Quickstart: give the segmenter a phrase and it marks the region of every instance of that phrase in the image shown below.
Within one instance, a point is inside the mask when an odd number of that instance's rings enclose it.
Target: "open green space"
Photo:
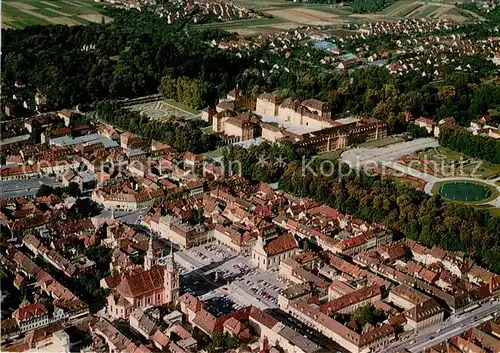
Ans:
[[[371,148],[376,148],[383,147],[396,143],[404,141],[400,138],[392,136],[388,136],[388,137],[376,140],[365,142],[361,144],[357,145],[360,147]]]
[[[490,214],[494,217],[500,217],[500,208],[494,208],[490,210]]]
[[[203,154],[204,156],[212,158],[219,158],[223,156],[223,153],[222,149],[218,149],[216,150],[210,151]]]
[[[199,114],[200,112],[200,111],[193,109],[186,105],[175,100],[171,99],[165,99],[164,102],[167,103],[167,104],[175,107],[186,111],[193,114]]]
[[[500,165],[490,163],[486,161],[472,158],[444,147],[437,147],[417,153],[417,157],[423,160],[434,169],[447,176],[465,176],[476,177],[484,179],[491,179],[500,176]]]
[[[485,210],[489,212],[491,216],[496,217],[500,217],[500,208],[492,206],[493,205],[487,204],[481,204],[477,205],[471,205],[476,209]]]
[[[321,160],[337,160],[341,157],[340,156],[344,150],[342,149],[338,149],[340,150],[335,150],[330,152],[324,153],[318,155],[317,158]]]
[[[394,16],[399,17],[404,17],[406,16],[417,9],[423,5],[418,3],[416,4],[414,4],[406,6],[402,8],[397,12],[394,15]]]
[[[393,180],[395,183],[409,187],[417,189],[421,188],[420,187],[419,183],[417,181],[404,178],[400,178],[392,177],[388,176],[387,178]]]
[[[482,203],[496,199],[500,195],[497,189],[487,184],[475,181],[461,180],[456,180],[454,181],[443,181],[435,184],[432,190],[433,194],[439,194],[447,200],[464,203]]]
[[[42,19],[26,13],[20,11],[14,7],[9,6],[4,2],[2,5],[2,28],[11,28],[20,29],[28,26],[37,25],[48,25],[51,23]]]
[[[143,111],[142,110],[141,114],[150,118],[155,118],[165,116],[167,115],[167,112],[165,110],[159,109],[147,109]]]
[[[383,15],[388,15],[400,9],[404,6],[408,4],[411,1],[405,0],[401,0],[396,2],[395,3],[379,12],[378,14]]]

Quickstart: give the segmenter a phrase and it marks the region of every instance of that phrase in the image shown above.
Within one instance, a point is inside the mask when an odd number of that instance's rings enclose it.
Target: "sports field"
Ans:
[[[23,28],[32,25],[48,25],[52,24],[75,25],[87,24],[93,22],[101,23],[103,20],[107,23],[113,20],[106,16],[100,14],[102,6],[92,0],[2,0],[2,28]]]

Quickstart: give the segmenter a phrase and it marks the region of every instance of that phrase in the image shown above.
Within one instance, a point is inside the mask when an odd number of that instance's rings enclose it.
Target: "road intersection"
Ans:
[[[452,337],[455,336],[492,318],[492,314],[500,312],[500,302],[497,300],[492,302],[487,302],[478,308],[469,312],[458,315],[453,315],[440,325],[436,325],[420,331],[416,334],[402,341],[394,342],[391,346],[383,348],[384,353],[395,353],[401,351],[406,348],[413,353],[421,352],[426,348],[433,346],[447,340]]]

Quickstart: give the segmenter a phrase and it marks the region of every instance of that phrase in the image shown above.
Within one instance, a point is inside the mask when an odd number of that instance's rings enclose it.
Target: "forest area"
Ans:
[[[495,164],[500,164],[500,140],[491,138],[487,136],[478,135],[474,135],[470,132],[464,129],[453,127],[444,127],[440,133],[439,139],[440,145],[465,154],[468,156],[482,159]]]

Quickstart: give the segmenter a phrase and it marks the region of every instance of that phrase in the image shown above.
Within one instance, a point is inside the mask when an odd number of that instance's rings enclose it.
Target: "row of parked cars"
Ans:
[[[207,250],[218,258],[222,260],[226,260],[230,258],[231,256],[231,254],[224,250],[219,247],[218,247],[213,244],[209,244],[211,245],[206,245],[205,248]]]

